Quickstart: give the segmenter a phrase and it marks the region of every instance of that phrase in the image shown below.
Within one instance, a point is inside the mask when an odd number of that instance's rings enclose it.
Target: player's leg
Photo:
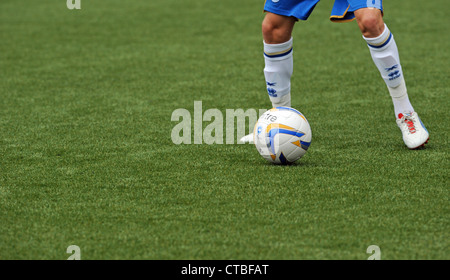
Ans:
[[[383,20],[381,10],[376,8],[361,8],[354,12],[358,25],[369,47],[373,60],[386,84],[388,88],[393,101],[397,123],[402,132],[404,141],[408,148],[413,149],[417,148],[425,144],[429,137],[428,132],[413,109],[408,96],[397,46],[393,36],[389,29]]]
[[[319,0],[284,0],[280,1],[270,0],[266,0],[263,11],[267,12],[262,24],[262,30],[264,42],[264,47],[265,67],[264,72],[267,86],[267,90],[273,107],[286,106],[291,106],[290,80],[293,73],[293,48],[292,31],[297,20],[307,20]]]
[[[265,17],[262,24],[262,30],[264,42],[264,51],[265,65],[264,72],[268,94],[273,107],[286,106],[291,107],[291,98],[290,94],[291,86],[291,77],[293,73],[293,44],[292,33],[296,20],[294,17],[280,15],[268,12]]]
[[[264,73],[266,84],[268,94],[273,107],[291,107],[291,77],[293,73],[293,46],[292,31],[296,22],[296,18],[289,16],[280,15],[269,12],[266,14],[262,24],[262,30],[264,42],[264,54],[265,64]],[[253,143],[253,135],[252,133],[240,139],[240,143]]]
[[[293,73],[293,48],[292,31],[297,20],[307,20],[319,0],[295,0],[271,1],[269,0],[265,2],[264,11],[267,12],[262,24],[262,30],[264,42],[264,52],[265,64],[264,73],[267,87],[267,91],[273,107],[291,106],[291,77]],[[240,143],[253,143],[253,134],[250,134],[240,139]]]

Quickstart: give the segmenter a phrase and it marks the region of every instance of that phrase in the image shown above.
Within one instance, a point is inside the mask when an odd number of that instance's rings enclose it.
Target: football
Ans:
[[[284,165],[292,163],[304,156],[311,144],[312,133],[309,123],[304,115],[296,109],[288,107],[273,108],[266,112],[260,117],[255,125],[253,134],[255,146],[263,158],[275,164],[282,164]]]

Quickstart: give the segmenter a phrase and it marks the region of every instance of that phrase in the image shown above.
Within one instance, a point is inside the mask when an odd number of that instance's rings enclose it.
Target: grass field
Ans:
[[[367,246],[379,245],[383,259],[449,259],[449,131],[445,119],[449,109],[449,21],[446,0],[385,1],[385,18],[398,44],[411,100],[431,134],[430,143],[425,150],[408,151],[395,124],[391,99],[355,23],[336,24],[327,20],[333,1],[322,1],[307,22],[298,23],[294,32],[295,56],[292,105],[307,116],[313,131],[312,145],[305,157],[293,166],[274,166],[263,160],[252,145],[174,145],[170,134],[176,123],[171,121],[172,112],[179,107],[193,112],[194,101],[203,101],[203,109],[269,108],[263,73],[262,39],[261,32],[263,0],[134,0],[82,1],[82,10],[68,10],[63,0],[1,0],[0,9],[0,259],[67,259],[66,247],[74,244],[80,246],[82,259],[368,259]]]

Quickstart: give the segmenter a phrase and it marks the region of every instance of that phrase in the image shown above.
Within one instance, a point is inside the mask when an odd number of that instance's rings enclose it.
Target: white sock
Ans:
[[[406,85],[404,79],[402,79],[401,83],[398,87],[394,88],[388,87],[391,96],[393,101],[394,109],[396,117],[399,118],[399,114],[411,113],[415,111],[414,110],[409,100],[407,92]]]
[[[264,42],[264,48],[265,66],[264,71],[268,93],[273,107],[285,106],[290,107],[291,105],[290,86],[290,82],[293,71],[293,39],[291,38],[288,42],[277,44],[268,44]]]
[[[385,24],[385,29],[381,35],[375,38],[371,38],[363,37],[368,44],[373,60],[386,84],[388,88],[393,101],[396,118],[401,113],[413,112],[414,110],[409,100],[409,99],[400,61],[398,49],[396,43],[392,34]]]

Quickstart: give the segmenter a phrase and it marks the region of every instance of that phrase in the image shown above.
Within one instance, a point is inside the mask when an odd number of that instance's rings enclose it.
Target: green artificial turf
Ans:
[[[391,99],[355,22],[342,24],[331,23],[328,18],[333,2],[322,1],[307,22],[299,22],[294,31],[294,76],[292,82],[292,106],[304,113],[311,125],[313,133],[311,149],[299,162],[291,166],[274,166],[264,160],[252,145],[174,145],[170,134],[177,122],[171,121],[172,111],[184,107],[193,114],[194,101],[202,101],[203,109],[262,109],[270,106],[264,83],[261,27],[263,0],[178,0],[82,1],[82,10],[68,10],[64,1],[1,0],[0,8],[0,259],[67,259],[66,247],[78,244],[83,259],[368,259],[367,246],[379,245],[382,259],[449,259],[449,131],[446,119],[449,108],[449,19],[445,8],[447,1],[385,1],[385,19],[398,44],[411,101],[430,132],[430,142],[424,150],[410,151],[404,145],[395,123]]]

